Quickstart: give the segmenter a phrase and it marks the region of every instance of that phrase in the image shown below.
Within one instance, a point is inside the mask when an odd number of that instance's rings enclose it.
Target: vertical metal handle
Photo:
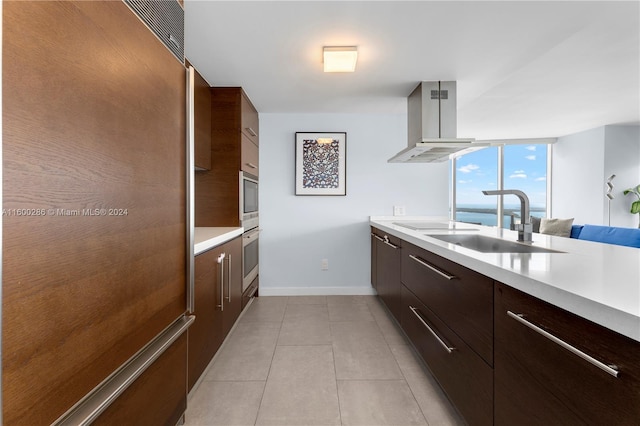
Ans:
[[[257,134],[251,127],[247,127],[246,130],[253,136],[257,136]]]
[[[586,361],[609,374],[612,376],[617,378],[619,373],[616,365],[610,364],[606,364],[594,358],[562,340],[525,319],[525,315],[508,311],[507,312],[508,316],[536,332]]]
[[[412,306],[408,306],[412,312],[428,330],[448,353],[451,353],[455,348],[448,345],[444,342],[426,322],[419,313],[417,309]]]
[[[195,180],[195,161],[194,157],[195,135],[195,69],[190,65],[186,73],[187,97],[186,101],[187,123],[186,148],[186,231],[186,248],[187,282],[186,301],[188,314],[195,312],[195,282],[194,251],[195,229],[195,188],[194,184]]]
[[[216,306],[222,311],[224,310],[224,260],[227,254],[223,253],[218,257],[217,262],[217,264],[221,266],[219,266],[220,272],[220,302],[221,303]]]
[[[232,273],[231,275],[232,257],[230,253],[227,257],[228,263],[227,285],[227,295],[228,293],[227,300],[230,304],[231,302],[231,285]]]

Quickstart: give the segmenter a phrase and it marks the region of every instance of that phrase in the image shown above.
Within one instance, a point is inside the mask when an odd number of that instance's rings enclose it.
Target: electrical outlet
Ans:
[[[328,259],[322,259],[321,262],[321,270],[328,270],[329,268],[329,264]]]
[[[403,216],[406,214],[405,210],[405,206],[393,206],[394,216]]]

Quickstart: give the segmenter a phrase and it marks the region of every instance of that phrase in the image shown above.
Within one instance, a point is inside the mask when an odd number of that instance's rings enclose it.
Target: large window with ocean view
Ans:
[[[454,210],[454,219],[458,221],[493,226],[500,225],[505,228],[510,228],[512,224],[521,223],[519,198],[513,195],[504,195],[502,208],[499,196],[485,196],[481,190],[510,189],[520,189],[529,197],[531,216],[545,217],[547,209],[547,183],[548,145],[531,145],[509,145],[502,147],[490,147],[461,156],[453,160]],[[502,220],[498,221],[498,213],[502,209]]]
[[[493,226],[497,226],[497,215],[498,197],[489,197],[482,194],[482,190],[492,189],[498,189],[498,147],[490,147],[467,154],[454,160],[456,175],[455,219],[458,221]]]

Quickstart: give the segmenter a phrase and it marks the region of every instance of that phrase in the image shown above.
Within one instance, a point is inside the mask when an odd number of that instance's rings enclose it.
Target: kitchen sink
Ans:
[[[513,241],[507,241],[482,235],[470,234],[463,235],[459,234],[452,235],[432,234],[425,234],[426,236],[466,248],[485,253],[565,253],[563,252],[534,246]]]

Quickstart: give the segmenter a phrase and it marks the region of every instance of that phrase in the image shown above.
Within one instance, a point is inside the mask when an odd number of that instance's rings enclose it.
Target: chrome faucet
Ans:
[[[532,243],[532,232],[533,228],[529,217],[530,215],[529,200],[526,194],[522,191],[509,189],[510,190],[484,190],[482,191],[484,195],[515,195],[520,199],[521,205],[521,223],[515,226],[518,233],[518,237],[517,241],[519,242]]]

